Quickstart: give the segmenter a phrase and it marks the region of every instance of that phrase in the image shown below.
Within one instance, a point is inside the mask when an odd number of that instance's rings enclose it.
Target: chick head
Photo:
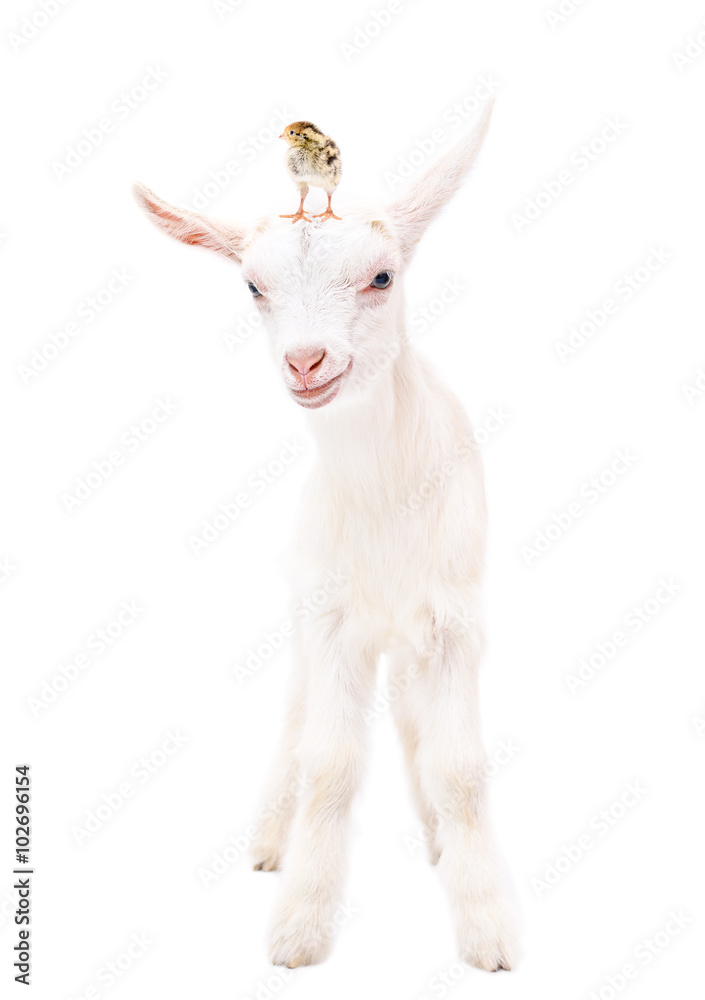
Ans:
[[[320,129],[312,123],[308,121],[298,121],[287,125],[284,131],[279,137],[283,139],[292,147],[308,147],[316,145],[323,135]]]

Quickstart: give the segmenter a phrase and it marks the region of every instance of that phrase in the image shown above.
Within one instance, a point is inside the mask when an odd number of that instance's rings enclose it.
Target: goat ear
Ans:
[[[476,159],[488,130],[494,102],[490,100],[480,122],[470,134],[461,140],[409,187],[388,210],[397,231],[404,257],[408,259],[412,254],[416,244],[430,222],[460,186]]]
[[[135,183],[132,188],[136,200],[150,217],[154,223],[175,239],[188,244],[204,247],[217,252],[240,264],[245,244],[245,231],[230,224],[207,218],[191,210],[175,207],[164,201],[141,183]]]

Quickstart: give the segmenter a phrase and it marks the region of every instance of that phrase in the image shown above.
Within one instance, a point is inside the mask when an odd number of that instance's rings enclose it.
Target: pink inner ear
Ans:
[[[390,208],[389,213],[395,224],[405,259],[410,257],[418,241],[431,220],[451,198],[474,163],[487,133],[494,103],[492,98],[487,103],[481,118],[473,131],[460,140],[439,159],[426,169],[423,174],[411,182],[409,187]]]
[[[133,188],[135,196],[157,225],[174,238],[184,243],[214,250],[239,263],[245,235],[233,226],[208,219],[187,209],[182,210],[163,201],[142,185],[136,184]]]
[[[155,215],[171,224],[171,225],[176,226],[183,224],[184,221],[184,217],[170,211],[163,206],[153,201],[149,201],[148,204],[151,212]]]
[[[194,218],[187,212],[180,214],[164,205],[151,199],[147,199],[148,207],[153,214],[165,222],[170,232],[183,242],[192,245],[204,245],[216,249],[213,233],[209,231],[207,227],[203,226],[197,216]]]

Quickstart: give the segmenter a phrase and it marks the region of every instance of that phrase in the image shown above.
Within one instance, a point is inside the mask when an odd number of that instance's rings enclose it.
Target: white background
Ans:
[[[32,763],[34,820],[33,977],[34,997],[380,997],[454,996],[540,998],[697,996],[702,950],[703,726],[703,397],[705,358],[703,302],[703,46],[690,43],[691,63],[674,59],[705,26],[701,1],[586,0],[558,24],[542,4],[402,0],[402,4],[242,2],[219,14],[208,2],[71,1],[23,44],[11,39],[41,8],[13,0],[2,12],[2,295],[0,602],[3,657],[0,858],[0,975],[5,995],[25,995],[12,980],[13,768]],[[282,721],[289,643],[240,684],[232,668],[291,616],[280,558],[312,456],[304,415],[286,398],[237,271],[220,259],[166,240],[139,213],[128,188],[136,178],[183,205],[232,159],[242,166],[206,210],[230,218],[294,211],[297,195],[283,169],[276,117],[312,119],[340,143],[345,167],[339,202],[400,192],[399,165],[439,127],[444,131],[427,163],[469,128],[481,107],[472,98],[483,76],[494,81],[498,106],[481,159],[462,192],[427,234],[406,277],[410,317],[431,306],[448,279],[466,287],[416,339],[481,427],[492,407],[511,415],[484,448],[490,523],[486,596],[489,642],[482,683],[483,728],[490,757],[503,741],[517,748],[491,781],[491,809],[522,922],[522,958],[515,971],[492,976],[458,964],[451,921],[437,873],[412,843],[419,830],[389,712],[376,721],[368,779],[354,811],[347,899],[354,909],[325,964],[283,976],[267,962],[266,935],[281,876],[254,873],[245,854],[206,889],[201,873],[252,823]],[[290,440],[307,451],[198,557],[187,539]],[[147,416],[160,397],[179,405],[173,414],[72,514],[62,497],[118,446],[122,432]],[[649,258],[654,246],[670,256],[566,362],[555,347]],[[618,630],[627,643],[572,695],[566,679]],[[76,827],[126,780],[135,794],[78,845]],[[575,501],[584,513],[536,559],[521,550]],[[580,489],[607,470],[620,448],[639,459],[592,504]],[[55,164],[106,116],[114,129],[60,179]],[[104,653],[88,648],[127,600],[143,611]],[[516,216],[568,167],[574,181],[526,226]],[[601,836],[592,818],[617,803],[631,781],[646,790],[639,800]],[[188,738],[144,783],[132,767],[158,750],[171,730]],[[671,909],[688,920],[647,965],[634,951],[668,924]],[[79,318],[116,268],[129,282],[90,323]],[[537,881],[585,834],[594,845],[547,889]],[[31,705],[82,652],[90,663],[49,705]],[[142,932],[151,944],[112,985],[104,969]],[[129,114],[115,110],[151,68],[168,74]],[[73,320],[79,331],[37,374],[24,369]],[[606,984],[630,962],[638,975],[612,994]],[[651,604],[663,578],[681,588],[667,603]],[[638,605],[652,610],[638,633],[625,620]],[[609,118],[622,122],[615,142],[597,141]],[[459,125],[452,106],[467,99],[473,113]],[[587,170],[576,149],[597,142]]]

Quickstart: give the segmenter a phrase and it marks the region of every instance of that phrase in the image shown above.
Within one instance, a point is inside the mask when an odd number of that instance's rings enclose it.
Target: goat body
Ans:
[[[388,652],[392,680],[403,693],[393,705],[417,804],[428,833],[432,861],[440,861],[455,915],[461,958],[484,969],[510,968],[516,955],[511,917],[503,901],[484,805],[484,758],[477,706],[477,672],[483,644],[480,598],[486,517],[481,463],[468,420],[459,402],[411,347],[405,333],[401,275],[429,221],[455,191],[477,155],[489,123],[490,108],[475,131],[424,173],[385,213],[349,213],[333,233],[322,222],[293,227],[271,218],[251,230],[218,222],[169,205],[139,185],[135,194],[156,223],[177,239],[216,250],[238,264],[262,313],[284,384],[293,400],[307,409],[320,458],[308,485],[296,539],[295,595],[302,603],[325,584],[327,595],[299,630],[288,717],[265,799],[283,804],[266,814],[253,851],[256,869],[284,868],[283,894],[271,935],[271,960],[292,967],[324,958],[342,888],[346,820],[362,774],[369,728],[366,714],[373,696],[379,655]]]

